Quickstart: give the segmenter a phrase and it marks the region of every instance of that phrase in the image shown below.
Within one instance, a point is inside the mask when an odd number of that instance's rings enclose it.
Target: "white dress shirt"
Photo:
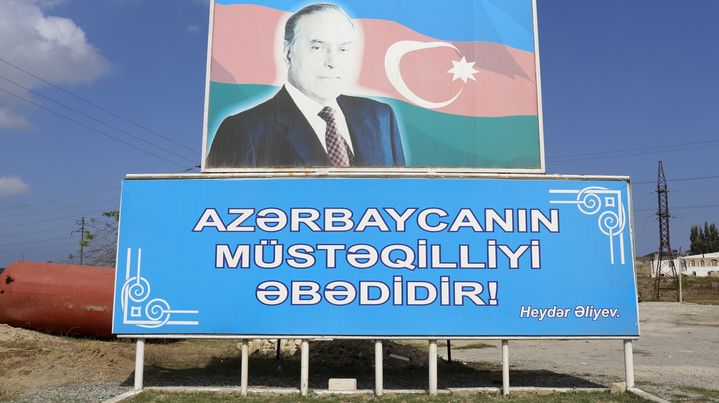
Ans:
[[[322,109],[326,106],[333,108],[335,112],[335,124],[340,134],[345,141],[350,151],[354,154],[354,152],[345,116],[334,98],[325,104],[319,103],[307,96],[298,89],[288,82],[285,86],[290,96],[313,129],[324,149],[327,151],[326,140],[326,134],[327,122],[318,115]]]

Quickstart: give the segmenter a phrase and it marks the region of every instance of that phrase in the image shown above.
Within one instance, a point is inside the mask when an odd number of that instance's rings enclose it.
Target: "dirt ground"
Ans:
[[[73,401],[100,401],[131,387],[134,367],[134,344],[129,341],[103,341],[56,336],[0,325],[0,400],[40,401],[51,400],[61,401],[74,389]],[[640,304],[641,338],[634,343],[635,376],[639,387],[663,397],[678,400],[692,400],[697,390],[719,391],[719,306],[652,302]],[[624,379],[622,342],[618,340],[568,341],[510,341],[511,380],[513,386],[606,386]],[[146,385],[236,385],[239,381],[239,353],[236,340],[195,340],[146,344]],[[373,349],[370,341],[334,342],[321,341],[311,344],[310,383],[311,388],[326,388],[328,377],[357,377],[359,388],[371,388],[373,384]],[[452,341],[452,363],[441,361],[439,368],[439,388],[467,386],[497,386],[501,384],[501,352],[499,341]],[[425,389],[426,385],[426,342],[413,341],[404,343],[385,343],[385,387]],[[297,386],[299,379],[299,361],[295,343],[285,342],[286,350],[280,362],[274,360],[274,342],[256,342],[250,364],[250,386]],[[447,358],[445,343],[440,342],[440,356]]]
[[[660,302],[639,303],[640,319],[640,338],[633,343],[635,371],[635,379],[639,387],[664,397],[676,399],[696,388],[719,390],[719,306]],[[623,341],[615,340],[578,341],[510,341],[510,359],[513,370],[545,369],[557,373],[572,374],[604,385],[624,380]],[[466,341],[453,341],[452,346],[452,359],[464,361],[490,361],[501,362],[500,342],[486,342],[493,347],[478,349],[463,349],[464,345],[473,344]],[[446,349],[440,349],[441,354],[446,357]]]
[[[134,367],[134,347],[131,343],[109,342],[53,336],[17,328],[2,324],[0,328],[0,398],[6,399],[29,391],[66,385],[102,383],[125,378]]]

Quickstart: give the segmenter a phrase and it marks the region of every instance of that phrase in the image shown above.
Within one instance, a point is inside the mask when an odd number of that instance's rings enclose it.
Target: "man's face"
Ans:
[[[326,10],[304,16],[300,18],[295,28],[295,40],[285,51],[288,64],[288,81],[306,95],[318,102],[323,103],[342,94],[354,77],[356,65],[354,46],[356,45],[356,34],[354,28],[345,15],[334,10]]]

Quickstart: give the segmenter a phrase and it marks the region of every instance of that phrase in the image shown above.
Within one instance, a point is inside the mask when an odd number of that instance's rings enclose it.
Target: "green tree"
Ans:
[[[80,240],[80,245],[83,249],[83,264],[90,265],[111,267],[115,267],[119,216],[119,211],[114,210],[103,212],[100,218],[93,218],[85,222],[85,227],[84,240]],[[79,253],[69,255],[69,261],[75,263],[79,263]]]
[[[694,225],[690,228],[690,248],[691,254],[703,254],[715,252],[719,252],[719,231],[714,223],[710,224],[706,221],[702,227]]]
[[[696,254],[700,253],[704,248],[704,244],[702,239],[699,235],[699,227],[696,225],[692,225],[690,229],[690,254]]]
[[[708,253],[719,251],[719,232],[716,227],[713,223],[709,225],[708,232],[709,245],[708,245],[710,252]]]

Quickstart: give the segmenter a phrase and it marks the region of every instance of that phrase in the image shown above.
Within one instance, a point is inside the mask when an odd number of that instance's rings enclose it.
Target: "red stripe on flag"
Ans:
[[[514,49],[500,44],[483,42],[444,42],[455,46],[457,50],[447,47],[424,49],[406,53],[402,59],[400,67],[401,75],[410,90],[421,99],[436,103],[448,100],[461,91],[459,97],[450,105],[436,109],[437,111],[468,116],[492,116],[537,115],[536,75],[534,53]],[[374,90],[393,98],[412,101],[398,91],[388,78],[385,69],[386,50],[397,41],[412,41],[426,43],[443,41],[422,35],[394,22],[379,20],[361,20],[365,36],[365,53],[359,81],[360,86]],[[453,80],[453,74],[447,72],[453,67],[453,62],[460,62],[463,56],[468,63],[475,63],[470,67],[478,72],[466,78],[466,83],[460,78]]]
[[[538,115],[534,53],[515,49],[500,44],[483,42],[447,42],[425,36],[395,22],[383,20],[363,19],[355,22],[363,28],[365,45],[362,64],[356,94],[390,97],[446,113],[459,115],[492,117],[500,116]],[[253,5],[239,5],[233,6],[215,5],[211,80],[224,83],[281,85],[285,78],[285,68],[281,53],[283,23],[289,15],[279,10]],[[442,42],[442,46],[409,51],[401,57],[399,69],[404,86],[390,80],[385,66],[387,50],[398,41],[409,41],[422,44]],[[460,64],[459,75],[448,72],[456,63]],[[458,95],[456,99],[446,106],[437,107]]]
[[[280,48],[276,48],[276,38],[280,24],[287,18],[287,14],[275,9],[253,5],[240,5],[232,6],[215,4],[213,30],[211,70],[211,81],[236,84],[275,84],[284,81],[284,77],[278,77],[277,58],[281,58],[282,41],[280,33],[279,44]]]

